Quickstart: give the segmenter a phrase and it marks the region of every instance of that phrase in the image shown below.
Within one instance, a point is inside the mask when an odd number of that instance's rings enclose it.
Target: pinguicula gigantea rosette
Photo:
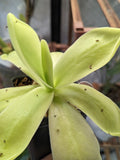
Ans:
[[[0,89],[0,160],[12,160],[22,153],[29,143],[47,111],[48,111],[49,125],[52,154],[54,160],[101,160],[99,145],[96,138],[93,133],[93,132],[76,108],[78,108],[91,118],[98,126],[111,135],[120,136],[120,111],[117,105],[108,98],[91,87],[83,84],[75,84],[74,82],[88,75],[106,64],[114,55],[120,44],[120,29],[114,28],[100,28],[92,30],[82,36],[69,48],[68,48],[64,54],[59,52],[50,53],[48,46],[45,40],[40,41],[34,30],[28,25],[16,18],[13,14],[9,13],[7,18],[9,34],[15,51],[1,56],[2,59],[7,60],[13,63],[36,82],[32,85]]]

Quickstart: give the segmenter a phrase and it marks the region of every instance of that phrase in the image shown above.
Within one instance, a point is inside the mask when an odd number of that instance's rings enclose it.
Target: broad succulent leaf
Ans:
[[[49,113],[49,120],[50,134],[52,150],[52,155],[54,160],[101,160],[100,153],[100,151],[98,143],[95,137],[93,132],[82,116],[78,110],[72,106],[66,101],[57,97],[50,108]]]
[[[93,88],[86,85],[73,84],[63,88],[57,90],[56,93],[56,94],[60,95],[67,101],[72,105],[76,106],[78,108],[88,115],[99,127],[107,133],[108,133],[115,136],[120,136],[120,110],[116,104],[111,100],[107,97]]]
[[[36,77],[40,77],[38,79],[39,82],[37,83],[41,83],[41,80],[43,84],[49,86],[47,87],[51,87],[49,85],[45,83],[43,73],[42,61],[41,56],[41,44],[38,37],[36,33],[30,26],[16,18],[13,14],[9,13],[7,17],[8,28],[12,43],[18,55],[24,64],[29,70],[31,73],[36,75]]]
[[[52,60],[48,46],[45,40],[41,40],[41,55],[43,70],[43,75],[46,82],[51,86],[53,86],[53,65]]]
[[[31,85],[29,86],[22,87],[18,87],[8,88],[0,89],[0,96],[1,94],[0,99],[0,113],[8,106],[11,100],[13,100],[13,99],[18,97],[26,93],[32,89],[33,89],[36,87]]]
[[[95,29],[87,33],[82,36],[70,47],[68,49],[60,59],[56,65],[54,71],[54,82],[55,86],[63,86],[78,80],[86,76],[92,72],[98,69],[106,64],[113,56],[118,48],[118,47],[120,43],[120,30],[115,28],[97,28],[99,29]]]
[[[0,114],[0,160],[11,160],[15,159],[18,155],[20,155],[27,146],[33,136],[44,116],[48,109],[50,104],[51,104],[53,97],[53,93],[43,88],[36,86],[35,88],[31,88],[31,90],[26,93],[25,93],[24,89],[22,95],[14,97],[15,98],[11,99],[6,108]],[[5,93],[9,95],[9,90],[8,88],[8,92]]]

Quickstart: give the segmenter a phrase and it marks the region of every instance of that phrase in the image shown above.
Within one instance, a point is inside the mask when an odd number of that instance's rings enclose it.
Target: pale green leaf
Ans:
[[[16,52],[17,51],[12,51],[14,52],[10,52],[9,54],[4,54],[0,56],[3,60],[6,60],[12,63],[16,66],[27,75],[33,79],[34,80],[36,81],[34,82],[40,83],[41,85],[40,80],[38,76],[37,77],[35,73],[30,71],[21,60]]]
[[[62,52],[51,52],[52,62],[53,60],[53,65],[55,68],[55,65],[59,60],[63,54]]]
[[[91,129],[79,112],[72,106],[68,103],[58,98],[56,99],[55,99],[53,104],[50,106],[49,115],[50,136],[52,151],[52,155],[54,160],[101,160],[99,148],[99,145]]]
[[[25,23],[16,18],[13,14],[9,13],[7,17],[7,21],[8,27],[9,32],[12,43],[16,51],[24,65],[28,68],[30,72],[36,74],[37,77],[39,77],[39,81],[40,81],[49,87],[51,87],[45,83],[43,79],[44,79],[43,74],[42,62],[41,57],[41,45],[38,37],[34,30],[28,25]]]
[[[38,127],[49,107],[53,98],[53,93],[48,91],[45,88],[37,87],[26,93],[22,95],[13,99],[8,105],[6,109],[5,108],[1,114],[0,112],[0,154],[1,152],[0,160],[12,160],[14,159],[26,148]]]
[[[54,74],[54,80],[55,86],[60,86],[65,85],[78,80],[80,79],[103,66],[111,59],[119,46],[120,42],[120,29],[116,28],[99,28],[90,31],[82,36],[70,47],[68,49],[60,59],[56,65],[55,67]]]
[[[120,136],[120,110],[116,104],[111,100],[107,97],[93,88],[86,85],[78,84],[72,84],[67,87],[60,89],[56,91],[56,94],[61,95],[66,101],[75,106],[81,110],[89,116],[100,128],[109,134],[116,136]]]
[[[8,106],[11,101],[11,98],[13,100],[15,98],[22,95],[35,88],[37,86],[35,85],[36,86],[30,85],[29,86],[15,87],[11,88],[13,87],[9,88],[6,88],[0,89],[0,96],[1,94],[0,99],[0,113]]]
[[[53,86],[53,65],[52,60],[48,46],[45,40],[41,40],[41,55],[43,70],[43,75],[46,82],[51,86]]]

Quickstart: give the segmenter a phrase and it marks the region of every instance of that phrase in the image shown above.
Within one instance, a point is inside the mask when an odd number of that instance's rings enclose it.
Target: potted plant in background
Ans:
[[[31,85],[16,87],[1,89],[0,92],[1,96],[0,101],[0,160],[10,160],[14,159],[23,152],[29,143],[47,111],[48,111],[50,138],[53,160],[73,160],[77,159],[81,160],[100,160],[99,145],[91,129],[84,119],[78,111],[77,108],[87,114],[98,126],[111,135],[120,136],[120,128],[119,124],[120,120],[120,111],[117,105],[101,93],[89,86],[82,84],[75,84],[74,82],[93,72],[107,63],[112,58],[120,44],[120,29],[110,28],[101,28],[92,30],[81,37],[64,53],[56,52],[50,54],[47,44],[44,39],[40,42],[37,35],[30,26],[19,20],[9,12],[8,17],[8,27],[11,40],[15,50],[11,53],[2,55],[2,59],[10,61],[26,74],[34,80],[33,84]]]

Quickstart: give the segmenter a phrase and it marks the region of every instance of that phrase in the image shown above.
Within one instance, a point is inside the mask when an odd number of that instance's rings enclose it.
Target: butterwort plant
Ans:
[[[88,75],[106,64],[114,55],[120,44],[120,29],[114,28],[100,28],[92,30],[82,36],[70,47],[64,53],[56,52],[50,53],[48,46],[45,40],[40,41],[34,30],[28,25],[16,18],[13,14],[9,13],[7,17],[8,28],[11,40],[15,50],[11,53],[2,55],[1,58],[9,61],[13,63],[27,75],[33,79],[34,83],[31,85],[7,88],[1,89],[0,92],[0,160],[13,160],[25,150],[45,115],[48,111],[50,138],[53,160],[101,160],[99,144],[91,129],[78,110],[78,109],[82,111],[92,119],[105,132],[115,136],[120,136],[120,111],[117,105],[104,95],[88,85],[73,83],[76,81]]]

